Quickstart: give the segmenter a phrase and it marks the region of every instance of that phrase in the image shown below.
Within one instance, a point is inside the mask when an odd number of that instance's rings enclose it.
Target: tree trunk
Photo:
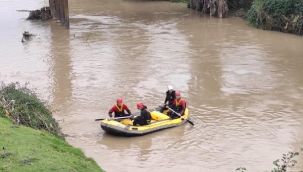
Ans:
[[[218,17],[223,18],[221,17],[225,17],[228,11],[228,8],[226,0],[217,0],[218,2]]]
[[[227,1],[229,0],[190,0],[189,3],[189,7],[196,10],[201,11],[204,13],[208,14],[211,16],[217,16],[221,18],[226,16],[228,11],[228,6]]]

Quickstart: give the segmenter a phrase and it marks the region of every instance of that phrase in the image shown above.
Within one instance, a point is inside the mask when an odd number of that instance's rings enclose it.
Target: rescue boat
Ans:
[[[180,118],[175,119],[171,119],[170,117],[165,114],[158,111],[152,111],[151,114],[152,119],[149,124],[150,125],[139,126],[135,126],[133,125],[133,121],[130,119],[123,119],[119,121],[111,119],[105,119],[101,121],[101,128],[106,132],[113,135],[126,136],[139,136],[151,133],[165,129],[174,127],[179,126],[187,122],[187,120],[189,117],[189,110],[186,108],[184,115]]]

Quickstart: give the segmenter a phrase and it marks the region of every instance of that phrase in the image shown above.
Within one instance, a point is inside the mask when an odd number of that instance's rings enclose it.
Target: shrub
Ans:
[[[259,28],[270,30],[274,30],[291,33],[303,34],[303,0],[255,0],[247,14],[247,20],[253,25]]]
[[[275,167],[274,168],[272,171],[273,172],[287,172],[287,169],[293,167],[294,167],[297,162],[298,161],[294,158],[300,154],[297,152],[290,152],[286,154],[283,154],[283,157],[280,159],[275,160],[273,163]]]
[[[17,124],[21,124],[36,129],[42,129],[47,131],[57,136],[61,136],[61,133],[58,124],[52,116],[51,112],[47,109],[43,102],[36,96],[36,94],[25,87],[21,87],[19,84],[13,83],[14,84],[4,85],[0,88],[0,116],[9,118]]]

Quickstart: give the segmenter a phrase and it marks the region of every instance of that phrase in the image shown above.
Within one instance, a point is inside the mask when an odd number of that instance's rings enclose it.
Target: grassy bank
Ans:
[[[273,30],[278,31],[303,35],[303,0],[254,0],[253,4],[247,14],[247,19],[250,23],[258,28],[269,30]]]
[[[7,119],[0,117],[0,164],[0,171],[20,172],[51,171],[91,171],[89,172],[97,171],[101,171],[97,164],[91,159],[85,157],[83,153],[78,149],[74,148],[66,143],[64,140],[50,134],[44,131],[35,130],[31,128],[23,126],[17,126]]]
[[[90,171],[102,171],[95,161],[85,157],[81,150],[74,148],[67,143],[62,136],[58,124],[53,117],[51,113],[41,100],[30,90],[17,84],[12,84],[5,86],[4,84],[0,89],[0,172],[18,172],[63,171],[83,172]]]

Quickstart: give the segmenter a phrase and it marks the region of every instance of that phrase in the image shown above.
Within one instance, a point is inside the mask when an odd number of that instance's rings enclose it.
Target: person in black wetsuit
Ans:
[[[147,125],[149,124],[151,119],[151,115],[149,111],[148,111],[146,106],[141,102],[138,102],[137,105],[137,109],[141,110],[140,111],[140,115],[134,118],[133,126],[134,124],[134,126],[139,125]]]
[[[164,103],[164,104],[169,106],[170,108],[173,103],[176,97],[176,93],[172,86],[170,85],[169,84],[168,89],[166,92],[166,97]]]
[[[167,106],[171,108],[172,108],[173,103],[176,98],[176,94],[175,96],[176,93],[172,86],[170,85],[168,85],[168,90],[166,91],[166,95],[165,100],[163,106],[160,106],[160,112],[164,113],[163,112],[167,109],[166,105]]]

